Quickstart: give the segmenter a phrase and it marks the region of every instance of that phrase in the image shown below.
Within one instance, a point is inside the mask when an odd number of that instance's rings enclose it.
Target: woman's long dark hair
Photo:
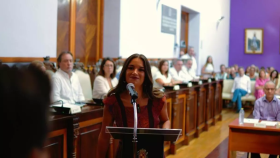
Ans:
[[[270,78],[272,78],[273,71],[274,72],[276,72],[277,73],[275,78],[278,79],[278,76],[279,74],[277,70],[273,70],[270,74]]]
[[[122,93],[125,91],[126,91],[126,84],[127,86],[126,77],[126,71],[130,63],[134,58],[138,58],[142,60],[144,65],[145,72],[145,76],[144,81],[142,87],[144,96],[149,98],[150,99],[158,98],[162,98],[164,94],[163,92],[162,92],[158,89],[153,89],[153,80],[151,72],[151,68],[149,63],[147,59],[144,55],[140,54],[134,54],[125,60],[122,70],[120,74],[119,82],[118,82],[117,86],[110,91],[107,96],[109,96],[115,93],[121,94]]]
[[[108,58],[104,58],[102,61],[99,72],[98,71],[98,75],[100,75],[104,77],[105,77],[105,73],[103,69],[105,65],[105,64],[107,61],[111,61],[113,64],[113,72],[114,73],[110,74],[110,78],[113,79],[116,75],[116,66],[114,61],[113,60],[113,59],[106,57]]]
[[[165,62],[169,63],[168,62],[168,60],[164,60],[166,59],[162,60],[159,62],[159,64],[158,68],[161,74],[164,75],[162,72],[162,67]],[[167,76],[168,78],[168,72],[169,70],[166,71]]]

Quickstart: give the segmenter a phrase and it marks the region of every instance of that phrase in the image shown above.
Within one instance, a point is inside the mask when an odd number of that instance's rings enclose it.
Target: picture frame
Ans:
[[[263,54],[263,38],[264,32],[262,28],[247,28],[249,29],[245,29],[245,54]]]

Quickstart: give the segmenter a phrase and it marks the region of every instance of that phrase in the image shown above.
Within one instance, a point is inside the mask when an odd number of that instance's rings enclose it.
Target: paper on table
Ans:
[[[266,124],[266,126],[275,126],[277,122],[269,121],[262,121],[260,122]]]
[[[258,123],[259,121],[259,119],[250,119],[244,118],[244,123]]]

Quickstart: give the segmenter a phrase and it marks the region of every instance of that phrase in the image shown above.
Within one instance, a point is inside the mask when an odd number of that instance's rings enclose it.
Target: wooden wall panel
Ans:
[[[205,118],[206,114],[205,116],[206,110],[206,96],[207,98],[206,89],[205,90],[204,86],[199,86],[201,87],[197,88],[198,97],[197,102],[197,128],[196,137],[199,137],[199,134],[204,130],[205,124],[205,120],[206,120]]]
[[[170,122],[172,122],[172,115],[171,117],[172,113],[171,114],[172,110],[172,99],[170,98],[169,97],[166,101],[167,105],[167,109],[168,115]],[[169,153],[170,145],[170,141],[165,141],[164,144],[164,152],[167,152],[167,155]]]
[[[103,10],[101,6],[102,6],[103,0],[82,0],[84,1],[79,1],[77,2],[76,13],[76,38],[75,42],[76,50],[75,48],[76,58],[78,58],[86,65],[90,64],[91,65],[93,64],[99,59],[100,55],[100,51],[98,51],[101,46],[99,45],[100,43],[99,38],[100,40],[100,35],[103,35],[103,33],[99,33],[100,29],[100,28],[103,24],[103,19],[99,13],[103,13]]]
[[[184,145],[188,145],[189,143],[195,136],[197,124],[196,122],[197,120],[197,92],[193,89],[192,89],[188,91],[186,98],[186,104],[185,125],[185,132],[186,136],[184,141]]]
[[[50,157],[53,158],[67,158],[67,129],[62,129],[54,131],[50,133],[49,134],[48,143],[46,144],[44,148],[46,148]]]
[[[58,7],[57,24],[57,56],[63,51],[70,51],[70,1],[58,0]]]
[[[96,156],[97,152],[98,138],[101,128],[101,123],[99,123],[97,124],[81,128],[80,129],[80,144],[79,144],[81,151],[80,155],[77,157],[84,158],[92,158]]]

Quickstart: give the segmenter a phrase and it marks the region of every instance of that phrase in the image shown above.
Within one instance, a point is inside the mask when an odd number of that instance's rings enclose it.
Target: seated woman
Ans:
[[[251,66],[249,72],[249,76],[251,81],[255,81],[257,77],[256,74],[256,68],[253,66]]]
[[[278,86],[278,76],[279,74],[277,70],[273,70],[272,72],[271,70],[270,77],[270,81],[274,82],[277,88]]]
[[[249,74],[251,66],[249,66],[246,68],[245,75],[249,76]]]
[[[93,92],[93,98],[95,98],[100,99],[105,97],[109,91],[111,89],[117,85],[118,83],[118,81],[116,77],[116,68],[115,64],[113,60],[109,58],[104,58],[102,61],[98,75],[95,79],[94,81]]]
[[[112,126],[115,121],[117,127],[134,127],[134,122],[133,107],[131,103],[131,97],[126,89],[127,83],[131,83],[135,86],[135,90],[138,94],[138,98],[136,101],[138,108],[138,128],[158,128],[161,123],[163,128],[170,129],[170,121],[168,117],[167,108],[166,98],[164,95],[164,93],[153,87],[153,83],[150,64],[147,59],[144,55],[137,54],[133,54],[125,61],[120,77],[120,81],[116,87],[111,91],[109,92],[107,96],[104,100],[104,105],[102,127],[98,138],[97,155],[96,157],[101,158],[105,158],[110,144],[110,134],[106,133],[106,126]],[[116,156],[117,158],[128,157],[133,157],[131,150],[127,151],[123,151],[123,143],[124,142],[120,141]]]
[[[211,56],[208,56],[206,62],[201,71],[201,76],[202,74],[203,78],[209,78],[213,77],[214,73],[214,68],[213,61]]]
[[[266,77],[265,70],[261,69],[259,74],[259,78],[257,79],[256,80],[255,86],[256,90],[255,91],[255,95],[256,99],[260,98],[265,95],[264,90],[263,91],[265,83],[270,80],[267,78]]]
[[[180,81],[177,81],[173,80],[171,76],[168,71],[169,69],[168,61],[167,60],[163,60],[161,61],[160,61],[158,69],[160,70],[158,71],[157,71],[154,77],[154,87],[161,88],[164,86],[172,86],[172,85],[180,83]]]
[[[228,68],[227,69],[227,75],[226,79],[230,79],[233,80],[236,76],[235,68],[234,67],[230,67]]]

